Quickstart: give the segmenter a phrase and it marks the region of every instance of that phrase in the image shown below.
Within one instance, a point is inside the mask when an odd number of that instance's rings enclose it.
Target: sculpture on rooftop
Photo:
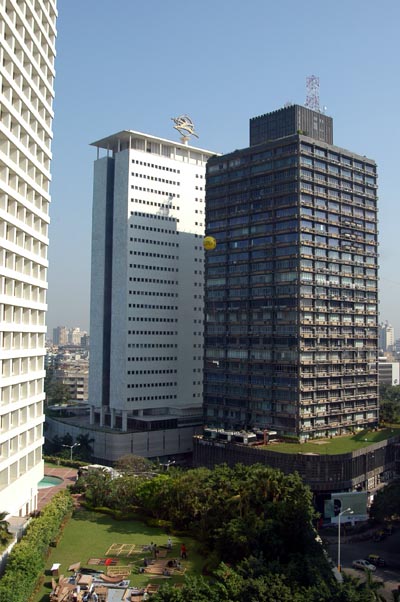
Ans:
[[[194,125],[191,119],[188,115],[182,115],[175,118],[171,118],[175,125],[173,126],[185,139],[189,139],[189,136],[194,136],[197,138],[199,137],[195,131]]]

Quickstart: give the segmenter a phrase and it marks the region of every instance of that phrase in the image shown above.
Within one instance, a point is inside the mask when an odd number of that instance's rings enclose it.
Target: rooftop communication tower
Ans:
[[[305,105],[306,107],[319,112],[321,111],[320,106],[319,89],[320,85],[319,81],[319,77],[315,76],[316,75],[311,75],[306,78],[306,83],[307,93]]]

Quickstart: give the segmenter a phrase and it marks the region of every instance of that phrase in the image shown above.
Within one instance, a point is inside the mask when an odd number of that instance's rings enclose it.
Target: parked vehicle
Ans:
[[[367,556],[366,560],[370,563],[378,567],[382,567],[386,566],[386,561],[380,556],[376,554],[371,554]]]
[[[376,566],[372,564],[368,561],[364,559],[360,559],[353,561],[352,566],[357,569],[366,571],[370,571],[372,572],[376,571]]]

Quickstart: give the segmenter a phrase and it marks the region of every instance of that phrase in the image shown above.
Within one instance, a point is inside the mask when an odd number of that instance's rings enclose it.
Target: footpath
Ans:
[[[61,484],[38,490],[38,510],[40,510],[51,500],[53,496],[61,490],[66,488],[66,487],[75,483],[77,474],[77,469],[66,467],[51,467],[45,466],[44,472],[46,476],[58,477],[64,480]]]

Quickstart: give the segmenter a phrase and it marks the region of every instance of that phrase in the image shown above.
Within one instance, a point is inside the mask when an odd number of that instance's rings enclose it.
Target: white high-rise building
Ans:
[[[385,352],[393,352],[395,347],[395,334],[393,326],[387,322],[379,324],[379,348]]]
[[[56,28],[56,0],[0,0],[0,106],[1,110],[0,133],[0,340],[0,511],[22,516],[36,508],[38,484],[43,475],[42,445],[43,441],[43,387],[46,325],[45,320],[47,280],[48,214],[53,109],[52,111]]]
[[[89,388],[89,402],[91,406],[91,425],[132,433],[128,449],[119,448],[118,453],[138,453],[150,457],[190,451],[192,431],[187,434],[189,444],[180,444],[180,425],[190,425],[196,419],[201,424],[203,393],[203,247],[205,200],[205,164],[214,153],[187,145],[133,131],[123,131],[92,144],[99,149],[95,163],[92,238],[91,316],[91,346]],[[107,156],[100,157],[100,149],[107,150]],[[113,455],[110,444],[106,453]]]

